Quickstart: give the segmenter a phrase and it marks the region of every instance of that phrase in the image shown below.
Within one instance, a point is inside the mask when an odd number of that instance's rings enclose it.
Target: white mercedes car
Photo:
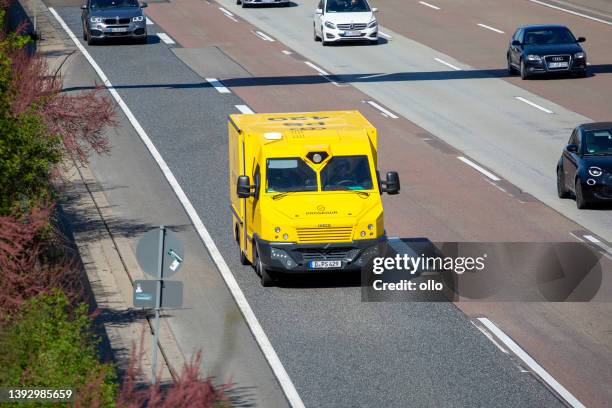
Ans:
[[[323,45],[327,45],[333,42],[362,40],[374,44],[378,43],[378,24],[374,14],[378,11],[376,8],[371,8],[366,0],[320,0],[318,7],[315,11],[314,16],[314,37],[315,41],[321,41]]]

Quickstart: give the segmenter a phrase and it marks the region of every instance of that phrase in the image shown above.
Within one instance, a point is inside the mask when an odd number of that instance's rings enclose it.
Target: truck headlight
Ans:
[[[527,58],[527,60],[532,61],[540,61],[540,63],[542,59],[541,56],[537,55],[528,55]]]
[[[132,18],[132,21],[135,22],[142,22],[144,20],[144,16],[136,16]]]
[[[326,27],[332,29],[336,29],[336,26],[332,23],[328,21],[326,21],[325,24]]]
[[[373,28],[377,26],[377,21],[375,20],[371,21],[367,26],[369,28]]]
[[[102,22],[102,18],[100,17],[90,17],[90,22],[95,23],[100,23]]]
[[[584,52],[577,52],[579,53],[575,53],[574,56],[575,59],[582,59],[586,57],[584,56],[586,56]]]
[[[593,166],[589,168],[588,172],[591,176],[596,177],[598,177],[602,175],[603,173],[602,169],[598,167],[594,166]]]

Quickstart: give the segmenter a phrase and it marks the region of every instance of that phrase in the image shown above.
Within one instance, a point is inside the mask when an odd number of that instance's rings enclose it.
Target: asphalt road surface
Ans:
[[[312,40],[311,15],[315,2],[300,3],[286,9],[237,9],[230,1],[219,4],[191,0],[151,4],[147,13],[156,24],[149,26],[150,42],[146,45],[115,44],[87,47],[155,144],[205,224],[267,334],[306,406],[556,406],[562,403],[530,373],[517,366],[471,323],[470,315],[490,316],[587,406],[604,406],[612,397],[604,385],[610,383],[610,304],[519,304],[501,305],[437,303],[363,303],[355,277],[336,277],[301,280],[275,288],[261,288],[252,269],[239,265],[232,237],[227,192],[226,115],[239,111],[236,105],[247,105],[255,111],[295,111],[358,108],[380,129],[380,171],[399,170],[403,188],[399,197],[384,197],[388,235],[459,241],[570,241],[590,233],[609,241],[612,222],[608,209],[577,212],[572,201],[560,201],[554,197],[554,165],[573,125],[588,120],[589,108],[575,110],[563,87],[586,83],[593,110],[603,117],[609,107],[595,103],[610,97],[605,48],[599,57],[589,48],[591,60],[601,66],[595,76],[582,80],[541,81],[550,86],[540,91],[541,83],[522,84],[497,72],[504,67],[504,44],[512,28],[503,27],[507,37],[493,40],[474,20],[478,4],[468,2],[443,22],[424,24],[426,7],[416,3],[400,8],[400,0],[383,4],[383,31],[392,36],[377,46],[343,46],[324,48]],[[194,291],[187,294],[188,311],[178,311],[170,322],[180,343],[192,346],[212,336],[201,320],[209,318],[210,301]],[[401,21],[412,16],[431,30],[459,26],[460,11],[473,26],[451,35],[468,45],[453,58],[439,47],[434,34],[430,43],[413,35]],[[135,164],[98,160],[94,170],[109,182],[118,183]],[[135,159],[148,154],[129,135],[113,140],[114,148]],[[520,1],[509,12],[550,19],[552,10]],[[79,7],[57,7],[58,12],[77,36],[81,33]],[[572,16],[572,23],[588,25],[595,44],[610,31]],[[480,163],[500,177],[496,181],[465,164],[458,156]],[[200,287],[217,278],[198,273],[196,268],[187,282]],[[203,79],[219,77],[232,93],[220,93]],[[518,95],[555,111],[550,115],[514,99]],[[258,356],[249,374],[271,378]],[[273,397],[278,398],[278,387],[266,380],[257,385]],[[124,208],[131,206],[123,192],[111,192]],[[175,43],[167,45],[154,33],[164,31]],[[463,71],[450,70],[434,58],[459,66]],[[497,52],[502,58],[479,61],[479,54],[491,56]],[[363,101],[376,101],[385,114]],[[602,297],[612,293],[606,280]],[[305,61],[330,73],[324,76]],[[132,217],[138,218],[139,207],[130,209]]]

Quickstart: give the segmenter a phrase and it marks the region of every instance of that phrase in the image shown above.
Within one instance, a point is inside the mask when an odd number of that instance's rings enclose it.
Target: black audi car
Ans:
[[[577,208],[582,209],[587,208],[591,203],[600,202],[612,203],[612,122],[582,124],[575,128],[557,164],[557,190],[560,198],[567,198],[572,192],[575,196]]]
[[[532,25],[518,28],[511,39],[507,53],[508,73],[513,74],[519,72],[523,80],[536,75],[556,73],[569,73],[583,77],[587,77],[587,57],[585,51],[579,44],[587,40],[583,37],[575,37],[567,27],[560,25]]]

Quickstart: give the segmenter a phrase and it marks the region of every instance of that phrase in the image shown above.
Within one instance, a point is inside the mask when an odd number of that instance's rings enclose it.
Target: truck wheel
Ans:
[[[260,259],[257,253],[255,253],[255,260],[254,258],[256,272],[260,277],[262,287],[270,287],[274,285],[274,281],[269,271],[267,271]]]

